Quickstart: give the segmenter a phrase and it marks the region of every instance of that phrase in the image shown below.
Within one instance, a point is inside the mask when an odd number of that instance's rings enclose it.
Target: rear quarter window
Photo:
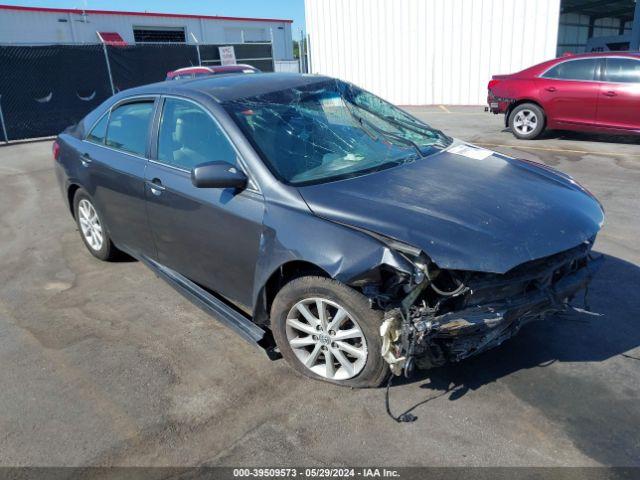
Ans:
[[[94,126],[89,134],[87,135],[86,140],[87,140],[93,143],[104,144],[107,131],[107,127],[109,116],[108,110]]]

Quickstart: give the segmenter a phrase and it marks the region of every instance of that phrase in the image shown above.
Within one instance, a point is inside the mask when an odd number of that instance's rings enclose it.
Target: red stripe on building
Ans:
[[[161,17],[219,20],[239,21],[262,22],[273,22],[292,23],[294,20],[286,19],[262,18],[228,17],[229,16],[211,16],[207,15],[158,13],[150,12],[115,11],[107,10],[89,10],[41,7],[14,6],[10,5],[0,5],[0,10],[9,10],[38,12],[61,13],[68,13],[80,15],[85,14],[123,15],[128,16],[138,16]]]

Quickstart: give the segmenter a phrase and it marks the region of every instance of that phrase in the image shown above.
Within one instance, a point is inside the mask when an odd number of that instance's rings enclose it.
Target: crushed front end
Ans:
[[[409,283],[395,293],[399,301],[393,301],[393,296],[381,294],[376,299],[386,312],[380,332],[383,338],[382,354],[394,374],[409,373],[415,367],[428,368],[462,360],[497,346],[517,333],[524,324],[567,309],[570,301],[579,291],[586,288],[601,260],[591,254],[592,242],[587,242],[575,248],[550,256],[521,264],[504,274],[440,270],[422,254],[413,260],[417,268]]]

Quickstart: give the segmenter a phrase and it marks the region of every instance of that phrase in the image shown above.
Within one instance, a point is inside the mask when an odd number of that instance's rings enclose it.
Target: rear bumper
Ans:
[[[547,315],[565,310],[568,302],[575,294],[587,285],[602,262],[602,257],[590,261],[583,267],[557,281],[554,285],[512,298],[499,304],[487,304],[449,313],[435,318],[424,319],[424,331],[428,333],[423,337],[423,341],[430,346],[425,349],[432,358],[425,359],[428,364],[435,365],[447,362],[456,362],[495,347],[516,334],[522,326],[531,321],[542,319]],[[433,346],[436,346],[439,352],[434,352]]]
[[[489,101],[488,104],[488,111],[494,114],[501,114],[506,113],[506,108],[507,110],[508,105],[503,102]]]
[[[488,107],[488,111],[495,114],[501,114],[506,113],[512,101],[513,100],[502,98],[495,96],[491,90],[489,90],[487,99]]]

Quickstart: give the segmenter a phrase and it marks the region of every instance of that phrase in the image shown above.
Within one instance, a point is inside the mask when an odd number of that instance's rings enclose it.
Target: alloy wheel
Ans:
[[[536,114],[531,110],[527,109],[523,109],[518,112],[515,117],[513,125],[516,130],[521,134],[526,135],[530,134],[536,128],[538,124],[538,119]]]
[[[364,367],[367,359],[367,346],[365,337],[355,318],[343,307],[332,301],[322,298],[315,297],[302,300],[295,304],[288,313],[286,321],[286,331],[287,339],[292,350],[300,362],[315,374],[331,380],[346,380],[354,377],[360,373]]]
[[[88,245],[95,251],[99,251],[102,247],[104,240],[102,228],[97,212],[89,200],[85,199],[81,199],[78,205],[78,218],[82,233]]]

